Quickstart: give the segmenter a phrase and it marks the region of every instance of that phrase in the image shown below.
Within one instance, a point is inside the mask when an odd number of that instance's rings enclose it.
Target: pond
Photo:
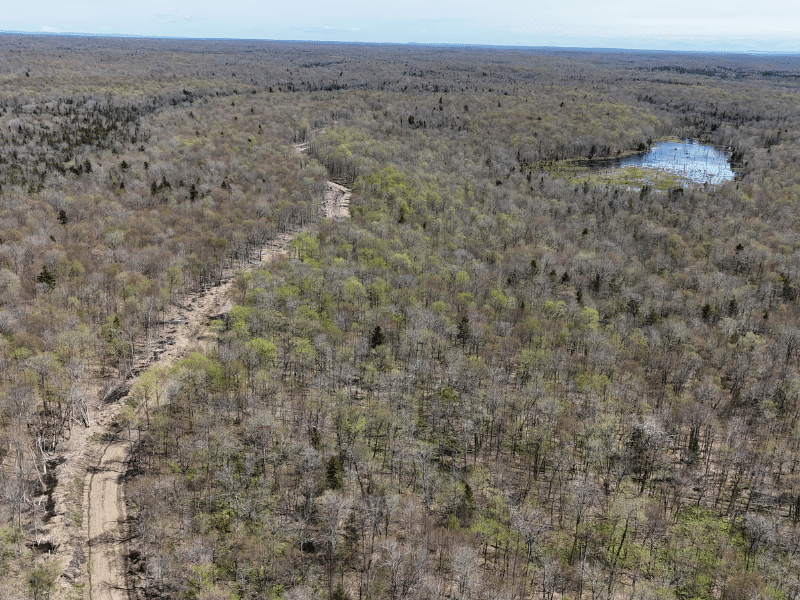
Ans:
[[[648,151],[637,155],[615,159],[593,160],[588,163],[591,170],[613,170],[629,167],[651,170],[661,170],[698,183],[718,184],[735,179],[736,174],[731,168],[731,153],[713,146],[689,140],[657,142]]]

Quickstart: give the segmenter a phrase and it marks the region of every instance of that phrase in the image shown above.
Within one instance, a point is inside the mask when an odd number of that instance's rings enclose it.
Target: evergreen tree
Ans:
[[[337,586],[336,590],[330,596],[331,600],[348,600],[348,597],[341,583],[341,581]]]
[[[45,264],[42,269],[36,280],[39,283],[45,283],[51,291],[55,287],[56,283],[56,279],[54,275],[50,272]]]
[[[382,331],[381,327],[378,324],[374,329],[371,336],[370,343],[370,349],[374,349],[379,346],[384,344],[385,340],[385,336]]]
[[[469,321],[468,317],[464,315],[459,322],[458,327],[457,339],[464,348],[470,339],[471,335]]]
[[[343,470],[341,463],[337,456],[331,456],[328,461],[326,467],[326,487],[333,490],[340,490],[343,486],[343,480],[342,476]]]

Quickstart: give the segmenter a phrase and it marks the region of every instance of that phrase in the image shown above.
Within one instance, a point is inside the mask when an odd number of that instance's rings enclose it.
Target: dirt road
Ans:
[[[351,191],[347,188],[332,182],[328,181],[323,197],[322,209],[325,216],[330,219],[336,218],[339,219],[350,216],[349,208],[349,204],[351,196]]]
[[[113,413],[108,416],[112,422],[103,435],[108,440],[96,465],[90,469],[85,491],[86,522],[88,545],[87,551],[89,600],[124,600],[129,598],[126,584],[125,563],[126,514],[124,499],[124,476],[130,448],[122,432],[115,422]],[[193,297],[176,309],[170,319],[165,342],[157,353],[158,358],[151,364],[169,368],[193,349],[202,349],[204,334],[212,317],[229,311],[232,305],[229,293],[233,283],[229,281]],[[284,254],[293,236],[285,233],[270,246],[262,250],[262,264]],[[126,386],[136,384],[137,376],[126,381]],[[121,402],[116,402],[117,413],[121,408]]]
[[[91,469],[86,490],[88,549],[89,598],[93,600],[125,600],[128,596],[125,581],[125,558],[122,552],[124,541],[125,508],[122,493],[122,487],[128,453],[128,446],[118,438],[106,445],[96,467]]]
[[[62,548],[62,597],[74,598],[74,584],[86,583],[84,596],[92,600],[127,600],[132,596],[127,589],[125,543],[127,537],[124,482],[130,448],[118,419],[125,402],[118,400],[112,403],[102,402],[92,409],[90,426],[74,433],[63,455],[65,462],[58,469],[58,484],[55,489],[56,517],[51,520],[49,534],[55,546]],[[193,350],[202,349],[208,325],[212,317],[229,311],[233,303],[231,299],[232,273],[227,273],[228,281],[205,292],[184,300],[171,316],[161,344],[151,359],[151,365],[169,367]],[[322,214],[330,219],[349,216],[350,190],[329,181],[321,205]],[[255,268],[287,252],[287,247],[298,231],[281,235],[262,251],[261,262],[250,266]],[[75,504],[82,500],[84,535],[75,536],[75,515],[81,512]],[[138,380],[137,375],[124,382],[128,390]],[[83,489],[83,498],[76,498],[75,487]],[[73,551],[71,557],[63,551],[69,548]]]

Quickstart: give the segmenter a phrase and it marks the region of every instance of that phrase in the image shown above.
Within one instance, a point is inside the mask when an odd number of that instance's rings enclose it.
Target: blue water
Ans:
[[[639,168],[667,171],[698,183],[716,184],[732,180],[736,176],[730,165],[731,153],[715,147],[688,140],[681,142],[656,142],[647,152],[637,155],[618,159],[590,161],[592,168],[620,168],[633,166]]]

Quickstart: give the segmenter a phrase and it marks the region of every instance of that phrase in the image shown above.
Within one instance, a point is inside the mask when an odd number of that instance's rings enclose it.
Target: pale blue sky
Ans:
[[[83,33],[183,37],[380,42],[454,43],[529,46],[571,46],[695,50],[800,52],[800,0],[672,0],[663,3],[646,0],[577,0],[537,2],[506,0],[408,0],[389,2],[362,0],[289,0],[283,1],[147,0],[119,3],[106,0],[38,0],[34,2],[20,2],[0,16],[0,30],[7,31]]]

